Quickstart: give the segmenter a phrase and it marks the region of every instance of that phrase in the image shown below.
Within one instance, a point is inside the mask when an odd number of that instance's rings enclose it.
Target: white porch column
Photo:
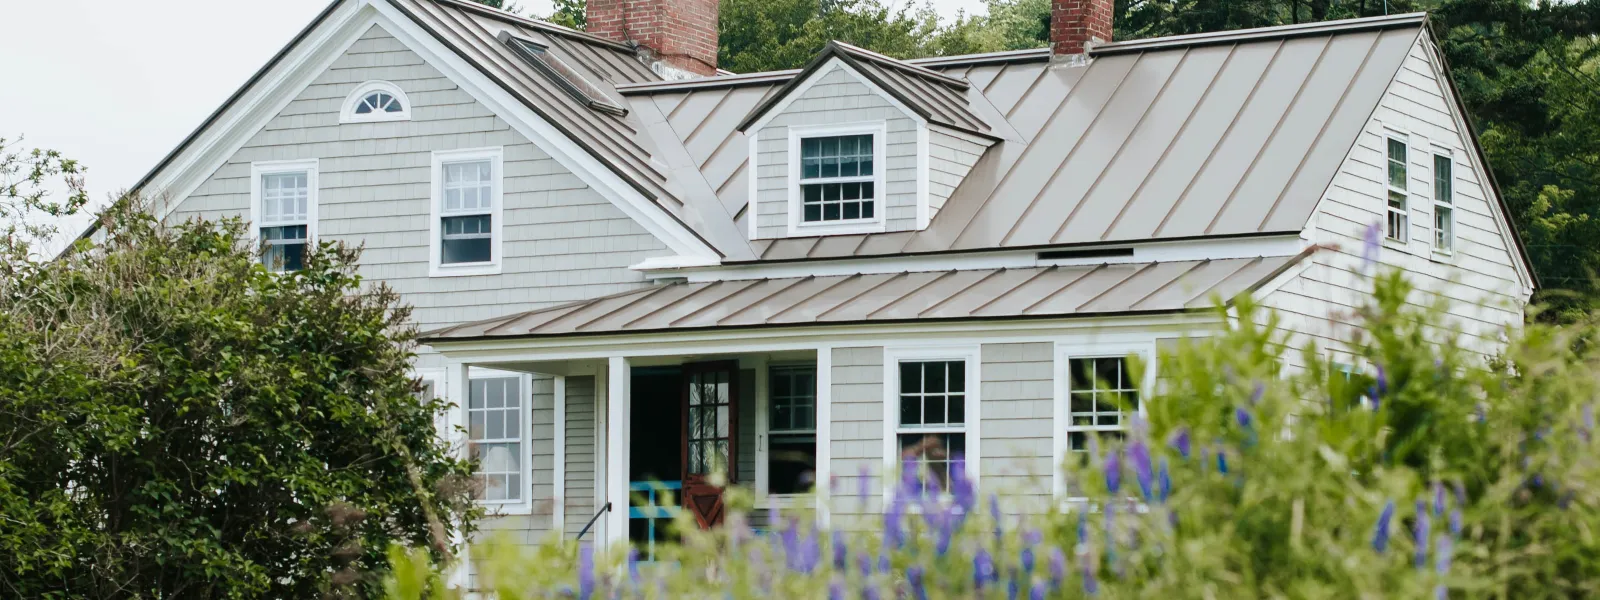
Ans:
[[[459,360],[449,359],[444,373],[443,390],[445,398],[451,405],[441,423],[444,437],[459,457],[466,457],[467,453],[465,436],[462,430],[464,421],[464,408],[467,404],[469,389],[469,365]],[[452,542],[462,549],[456,558],[457,562],[451,566],[446,579],[447,587],[465,590],[469,587],[471,570],[469,551],[464,544],[465,540],[457,528]]]
[[[616,543],[626,543],[628,535],[629,475],[631,392],[630,387],[631,371],[627,357],[609,356],[607,372],[607,423],[605,445],[605,476],[607,483],[604,502],[611,502],[611,510],[606,516],[607,526],[604,532],[607,548]]]
[[[562,375],[554,376],[553,438],[554,444],[552,474],[552,515],[551,530],[562,533],[559,537],[565,537],[566,449],[566,377]]]
[[[828,509],[832,487],[831,441],[832,426],[831,409],[831,366],[833,349],[830,345],[817,348],[816,365],[816,457],[815,484],[818,515],[824,525],[830,524],[831,516]]]

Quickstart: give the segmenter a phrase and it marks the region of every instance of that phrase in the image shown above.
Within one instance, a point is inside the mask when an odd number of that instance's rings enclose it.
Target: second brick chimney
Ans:
[[[588,0],[586,8],[586,29],[588,33],[610,40],[636,44],[647,54],[646,58],[656,61],[667,69],[658,69],[663,75],[710,76],[716,73],[718,46],[718,14],[719,0]]]
[[[1050,37],[1052,55],[1057,57],[1084,56],[1087,50],[1095,44],[1112,41],[1114,0],[1051,0],[1052,10],[1051,14]]]

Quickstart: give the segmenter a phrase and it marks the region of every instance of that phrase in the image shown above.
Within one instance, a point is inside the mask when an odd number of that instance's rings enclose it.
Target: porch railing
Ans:
[[[644,520],[646,524],[646,560],[655,561],[657,521],[672,520],[680,509],[676,504],[662,504],[664,492],[673,491],[675,496],[681,494],[682,481],[644,481],[629,483],[630,496],[639,497],[645,504],[635,506],[629,505],[629,520]]]

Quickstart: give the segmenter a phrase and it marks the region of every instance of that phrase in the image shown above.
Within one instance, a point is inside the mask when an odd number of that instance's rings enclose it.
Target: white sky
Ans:
[[[7,23],[0,47],[0,137],[26,136],[24,146],[56,149],[88,166],[86,182],[94,202],[134,184],[327,5],[330,0],[274,0],[270,2],[167,0],[12,0],[0,2],[0,23]],[[953,16],[958,9],[981,13],[982,0],[933,0],[941,14]],[[518,0],[525,14],[547,14],[551,0]],[[61,224],[76,234],[86,219]]]

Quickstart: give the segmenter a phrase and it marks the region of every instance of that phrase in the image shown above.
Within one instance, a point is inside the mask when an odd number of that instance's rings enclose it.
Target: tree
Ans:
[[[137,202],[124,199],[101,216],[99,244],[83,243],[54,262],[0,265],[0,588],[5,596],[35,598],[187,598],[371,596],[392,541],[430,549],[437,560],[448,557],[453,532],[470,531],[476,514],[467,498],[468,464],[455,458],[434,428],[445,401],[424,395],[408,373],[414,345],[410,313],[385,286],[367,284],[353,273],[358,251],[327,243],[311,253],[304,271],[271,274],[260,264],[243,223],[236,220],[162,226]]]
[[[0,235],[0,260],[27,260],[32,245],[47,238],[56,231],[52,220],[77,213],[88,201],[83,176],[85,168],[76,161],[62,156],[58,151],[38,148],[20,149],[21,138],[9,140],[0,136]],[[57,200],[52,193],[65,191],[65,197]]]

